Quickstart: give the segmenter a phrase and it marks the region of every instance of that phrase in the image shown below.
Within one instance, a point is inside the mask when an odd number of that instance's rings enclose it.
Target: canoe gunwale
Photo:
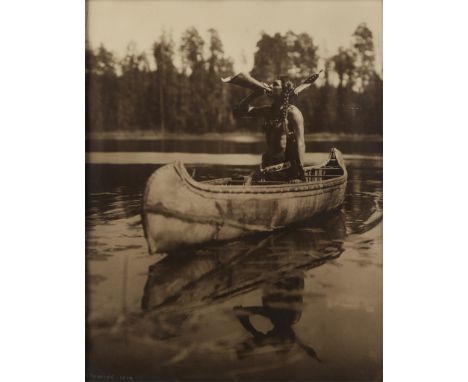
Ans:
[[[258,195],[281,194],[308,192],[307,196],[310,196],[312,191],[322,191],[328,189],[334,189],[347,182],[347,171],[341,157],[341,153],[334,148],[331,155],[335,155],[339,165],[343,169],[343,174],[336,177],[336,178],[310,182],[277,184],[273,185],[214,185],[197,181],[191,177],[186,168],[182,162],[175,162],[173,165],[175,170],[178,175],[191,189],[209,193],[217,194],[217,196],[224,194],[231,196],[234,194]],[[320,164],[306,167],[306,169],[319,169],[323,167],[332,159],[330,158]]]

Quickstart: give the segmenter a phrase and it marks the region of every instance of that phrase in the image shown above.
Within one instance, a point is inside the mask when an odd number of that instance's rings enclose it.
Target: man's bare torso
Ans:
[[[282,120],[282,110],[274,107],[262,107],[260,113],[264,119],[264,129],[267,147],[267,154],[274,156],[278,156],[285,153],[287,141],[287,134],[289,131],[295,134],[297,142],[301,147],[305,147],[302,122],[302,114],[298,108],[292,105],[290,105],[288,109],[287,119],[288,125],[285,127]]]

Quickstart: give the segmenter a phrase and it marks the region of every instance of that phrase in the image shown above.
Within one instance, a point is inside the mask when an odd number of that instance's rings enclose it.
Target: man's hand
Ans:
[[[272,94],[272,90],[271,86],[267,85],[268,87],[268,89],[264,89],[263,91],[264,95],[269,96]]]
[[[255,96],[261,96],[265,95],[267,96],[271,95],[272,90],[270,86],[268,86],[268,89],[259,88],[259,89],[254,92]]]

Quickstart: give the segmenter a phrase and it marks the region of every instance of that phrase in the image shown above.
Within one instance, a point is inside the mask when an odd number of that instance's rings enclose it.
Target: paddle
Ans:
[[[271,86],[263,82],[258,81],[252,77],[247,73],[239,73],[239,74],[221,79],[224,83],[228,83],[247,88],[256,92],[261,92],[266,95],[269,95],[271,91]],[[316,73],[315,73],[310,76],[292,90],[291,95],[297,96],[297,95],[311,86],[318,78],[323,69]]]

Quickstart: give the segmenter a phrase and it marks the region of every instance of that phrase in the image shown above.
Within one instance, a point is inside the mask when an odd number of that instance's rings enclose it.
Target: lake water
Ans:
[[[382,164],[381,149],[370,148],[348,152],[335,142],[327,143],[343,150],[349,174],[345,203],[340,210],[323,217],[272,233],[216,245],[212,244],[175,255],[148,255],[140,219],[141,196],[147,179],[153,171],[163,163],[178,159],[190,164],[189,169],[199,179],[249,173],[259,157],[256,145],[241,148],[234,142],[199,142],[207,156],[200,155],[195,142],[151,142],[137,152],[135,144],[130,141],[126,143],[88,143],[86,224],[87,306],[87,378],[91,380],[308,380],[316,381],[382,380]],[[327,146],[322,152],[307,155],[308,162],[326,159]]]

